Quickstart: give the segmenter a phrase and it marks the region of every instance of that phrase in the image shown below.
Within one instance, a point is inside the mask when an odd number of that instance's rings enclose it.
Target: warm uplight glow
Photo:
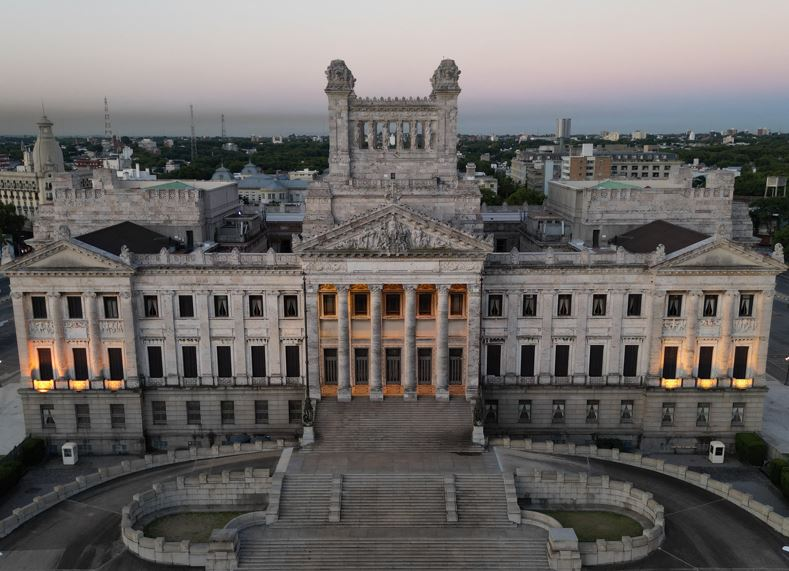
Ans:
[[[53,389],[54,389],[54,380],[33,380],[34,389],[38,392],[45,393]]]
[[[122,380],[105,380],[105,388],[111,391],[115,391],[123,389],[124,381]]]
[[[739,390],[751,388],[753,385],[753,378],[743,378],[739,379],[735,377],[732,381],[732,386],[736,389],[741,389]]]
[[[670,390],[675,389],[681,387],[682,383],[682,379],[676,378],[667,379],[666,377],[661,380],[661,387],[665,389]]]
[[[70,380],[69,383],[69,387],[71,390],[79,392],[84,390],[89,389],[89,380]]]
[[[697,387],[701,389],[709,389],[717,387],[717,378],[709,378],[705,379],[699,378],[697,381]]]

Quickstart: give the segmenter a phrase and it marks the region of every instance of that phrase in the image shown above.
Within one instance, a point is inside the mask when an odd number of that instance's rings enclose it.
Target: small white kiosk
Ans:
[[[62,452],[62,460],[64,465],[73,465],[77,464],[78,460],[78,447],[77,443],[73,442],[67,442],[62,445],[61,454]]]
[[[711,463],[716,464],[720,464],[724,463],[725,449],[725,444],[720,441],[711,441],[709,447],[708,459]]]

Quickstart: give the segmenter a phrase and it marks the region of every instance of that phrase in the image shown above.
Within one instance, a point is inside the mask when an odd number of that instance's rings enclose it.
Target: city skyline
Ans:
[[[789,14],[789,5],[775,0],[759,0],[748,4],[702,0],[690,4],[672,0],[647,13],[638,3],[611,0],[592,3],[571,2],[565,11],[548,2],[499,2],[484,12],[471,2],[419,4],[407,2],[397,9],[346,2],[343,6],[308,3],[308,10],[279,6],[276,13],[257,3],[238,1],[225,5],[223,18],[209,2],[169,2],[162,7],[145,0],[132,15],[125,5],[82,0],[65,5],[45,1],[18,7],[9,15],[8,50],[35,43],[22,56],[6,63],[8,82],[0,108],[0,135],[33,134],[42,99],[59,136],[103,134],[103,97],[109,98],[115,132],[132,135],[188,135],[190,102],[195,108],[198,136],[219,135],[221,113],[225,113],[229,136],[325,134],[325,105],[320,96],[327,61],[341,57],[361,80],[355,88],[359,95],[427,96],[430,75],[443,57],[454,58],[462,72],[459,130],[464,133],[551,133],[556,117],[573,117],[573,132],[592,133],[602,130],[668,132],[769,128],[774,131],[789,131],[789,106],[785,96],[789,49],[780,40],[780,24]]]

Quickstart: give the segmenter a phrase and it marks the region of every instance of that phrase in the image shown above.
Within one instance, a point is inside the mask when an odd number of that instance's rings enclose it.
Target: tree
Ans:
[[[26,220],[24,216],[17,214],[15,207],[11,204],[0,203],[0,244],[4,235],[10,235],[14,243],[18,242]]]
[[[773,246],[778,243],[781,243],[785,251],[789,250],[789,226],[785,226],[785,227],[777,231],[773,234],[772,243]]]

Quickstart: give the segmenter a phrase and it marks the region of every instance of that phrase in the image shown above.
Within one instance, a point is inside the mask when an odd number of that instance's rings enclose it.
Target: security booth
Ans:
[[[709,447],[708,460],[714,464],[720,464],[724,463],[725,449],[725,444],[720,441],[711,441]]]
[[[63,444],[61,450],[62,456],[62,460],[64,465],[74,465],[78,463],[78,447],[77,443],[73,442],[68,442]]]

